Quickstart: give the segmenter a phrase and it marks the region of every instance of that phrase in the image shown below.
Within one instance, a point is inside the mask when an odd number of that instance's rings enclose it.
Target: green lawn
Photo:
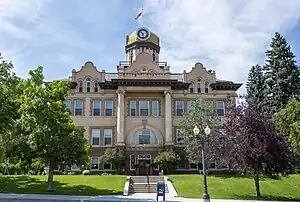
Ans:
[[[56,191],[50,192],[47,191],[47,176],[4,176],[0,175],[0,193],[26,193],[35,194],[63,194],[70,195],[68,194],[81,195],[87,195],[91,196],[96,195],[113,195],[122,194],[126,177],[125,176],[111,175],[106,176],[94,175],[55,175],[54,180],[53,189]]]
[[[227,176],[222,176],[218,177],[214,176],[208,176],[207,180],[208,188],[209,193],[211,198],[216,199],[256,199],[267,200],[300,200],[300,175],[291,175],[286,178],[284,177],[279,180],[265,179],[261,179],[260,183],[261,189],[262,198],[256,198],[255,193],[255,186],[253,178],[238,176],[231,177]],[[181,197],[194,198],[200,198],[203,193],[203,175],[170,175],[169,177],[173,182],[173,184],[178,193]]]

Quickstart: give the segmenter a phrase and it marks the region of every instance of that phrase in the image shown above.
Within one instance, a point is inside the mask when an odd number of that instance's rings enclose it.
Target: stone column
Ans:
[[[166,91],[164,92],[165,96],[165,133],[166,145],[173,145],[172,130],[172,110],[171,91]]]
[[[123,90],[118,89],[117,92],[118,96],[117,111],[117,138],[116,145],[120,146],[124,146],[124,118],[125,114],[124,112],[125,98],[124,100],[125,91]]]

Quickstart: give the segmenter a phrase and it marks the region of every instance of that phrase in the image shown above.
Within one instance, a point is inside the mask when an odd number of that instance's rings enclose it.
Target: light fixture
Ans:
[[[207,125],[204,131],[207,136],[211,133],[211,130]]]
[[[194,135],[198,135],[200,131],[198,127],[196,125],[193,130],[194,134]]]

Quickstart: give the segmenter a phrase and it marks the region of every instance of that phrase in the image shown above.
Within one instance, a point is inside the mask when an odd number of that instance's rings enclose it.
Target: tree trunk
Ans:
[[[256,189],[256,196],[259,197],[261,196],[260,189],[259,178],[259,174],[255,173],[254,176],[255,185]]]
[[[52,189],[53,176],[54,166],[54,160],[52,157],[49,162],[49,166],[48,181],[48,191],[51,191]]]

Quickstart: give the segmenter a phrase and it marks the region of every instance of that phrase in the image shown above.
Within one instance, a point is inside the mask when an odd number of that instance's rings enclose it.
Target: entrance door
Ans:
[[[150,175],[150,158],[149,160],[143,159],[139,159],[139,169],[138,167],[139,171],[139,175],[142,176]]]

